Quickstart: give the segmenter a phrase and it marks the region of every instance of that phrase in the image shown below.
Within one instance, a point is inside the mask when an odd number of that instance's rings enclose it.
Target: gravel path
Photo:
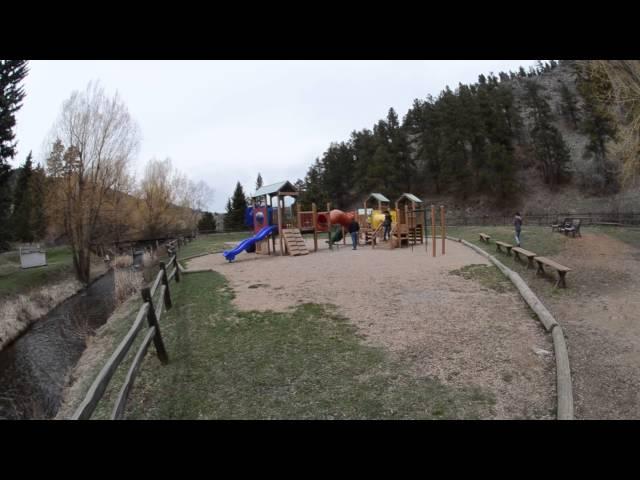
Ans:
[[[425,247],[394,249],[362,247],[354,252],[349,245],[330,251],[322,240],[319,252],[297,257],[267,256],[243,253],[231,264],[218,253],[189,260],[189,269],[212,268],[225,276],[236,293],[235,304],[242,309],[282,311],[301,303],[311,302],[335,305],[340,313],[357,325],[367,342],[386,348],[393,354],[408,360],[414,375],[435,377],[448,384],[464,386],[475,385],[493,393],[495,399],[494,418],[555,418],[555,372],[551,340],[514,289],[502,294],[449,272],[471,264],[489,264],[485,259],[468,248],[455,242],[446,242],[447,256],[440,256],[440,243],[436,259],[425,253]]]

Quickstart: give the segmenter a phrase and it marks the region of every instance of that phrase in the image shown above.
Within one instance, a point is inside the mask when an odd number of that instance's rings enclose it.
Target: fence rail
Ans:
[[[583,213],[549,213],[537,214],[535,213],[525,214],[524,219],[526,224],[533,225],[547,226],[567,218],[577,219],[581,219],[583,225],[603,225],[626,226],[640,226],[640,213],[619,213],[615,212],[603,213],[595,213],[591,212]],[[459,216],[449,215],[446,222],[450,226],[483,226],[503,226],[512,225],[513,221],[513,215]]]
[[[182,239],[167,243],[171,257],[168,263],[160,262],[160,270],[150,287],[143,288],[141,294],[143,302],[130,329],[105,364],[97,376],[86,394],[84,399],[71,417],[72,420],[83,420],[90,419],[103,396],[113,376],[131,348],[138,335],[144,328],[145,318],[148,327],[143,340],[136,353],[117,398],[111,414],[111,419],[123,419],[128,397],[149,346],[153,342],[156,353],[162,364],[166,364],[170,361],[161,335],[160,320],[163,312],[172,308],[172,302],[170,290],[170,282],[175,279],[176,283],[180,282],[183,270],[178,262],[176,250],[183,244]],[[173,267],[172,272],[168,272]]]

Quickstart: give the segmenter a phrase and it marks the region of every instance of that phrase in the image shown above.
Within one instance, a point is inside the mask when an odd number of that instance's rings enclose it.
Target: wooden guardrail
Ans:
[[[162,364],[168,364],[169,358],[162,337],[159,322],[163,312],[163,306],[166,311],[172,307],[170,288],[171,279],[180,282],[182,269],[181,269],[174,250],[169,263],[160,262],[160,270],[151,287],[143,288],[141,292],[143,302],[131,328],[101,370],[86,394],[84,399],[72,416],[72,420],[83,420],[90,419],[118,367],[129,351],[137,336],[142,331],[146,319],[148,328],[141,344],[128,371],[125,381],[121,388],[111,415],[110,419],[123,419],[127,400],[135,379],[149,346],[152,341],[158,357]],[[154,295],[159,292],[154,304]],[[173,266],[171,273],[166,273]]]

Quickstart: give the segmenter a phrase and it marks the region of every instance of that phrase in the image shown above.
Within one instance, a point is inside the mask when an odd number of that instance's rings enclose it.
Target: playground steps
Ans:
[[[408,238],[410,242],[414,243],[423,243],[423,234],[422,227],[423,226],[419,225],[414,228],[409,228],[408,234]]]
[[[286,245],[288,251],[290,255],[294,256],[305,255],[309,254],[309,251],[299,229],[295,228],[291,229],[283,229],[282,232],[284,241]]]

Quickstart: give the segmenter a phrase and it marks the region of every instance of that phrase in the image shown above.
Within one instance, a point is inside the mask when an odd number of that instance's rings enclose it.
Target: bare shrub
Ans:
[[[133,260],[131,255],[119,255],[114,258],[112,265],[118,269],[122,269],[130,267],[133,263]]]
[[[155,261],[155,259],[151,253],[149,252],[145,252],[143,256],[143,260],[142,260],[144,268],[148,268],[154,265]]]
[[[139,273],[131,269],[117,269],[114,271],[115,293],[115,300],[117,305],[121,304],[130,296],[134,294],[142,287],[143,279]]]

